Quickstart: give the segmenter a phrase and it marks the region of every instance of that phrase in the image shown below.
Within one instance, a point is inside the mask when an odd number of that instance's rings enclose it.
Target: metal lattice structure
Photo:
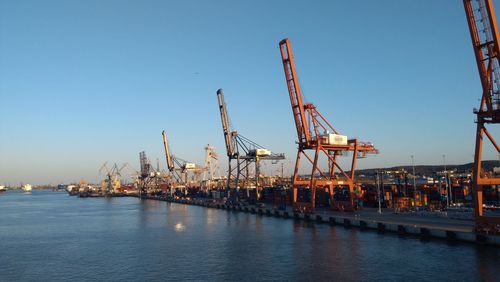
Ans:
[[[214,147],[209,144],[205,148],[205,163],[203,179],[204,185],[207,190],[213,189],[217,182],[217,181],[221,180],[221,173],[220,168],[218,164],[218,155]]]
[[[314,212],[316,201],[316,190],[320,188],[328,190],[331,206],[343,210],[350,210],[354,208],[353,193],[355,182],[355,171],[357,159],[364,157],[369,153],[379,153],[371,143],[360,142],[356,139],[348,139],[337,131],[316,108],[313,103],[304,103],[299,84],[292,51],[288,38],[281,41],[279,45],[294,119],[298,138],[298,148],[293,179],[293,202],[295,211],[310,213]],[[312,167],[309,180],[298,175],[302,157],[308,161]],[[347,152],[352,152],[351,168],[342,168],[338,161],[338,157],[343,155]],[[310,202],[298,201],[298,187],[310,189]],[[334,188],[348,187],[349,195],[335,198]],[[320,157],[326,158],[328,163],[328,171],[324,171],[318,164]],[[313,151],[313,157],[309,156],[308,151]]]
[[[257,190],[257,197],[259,197],[259,192],[261,188],[260,173],[260,161],[272,161],[276,162],[285,158],[284,154],[280,153],[273,153],[262,146],[243,136],[236,131],[231,129],[227,108],[224,98],[224,93],[222,89],[218,89],[217,94],[218,102],[225,141],[229,167],[226,187],[228,191],[232,187],[236,189],[240,188],[240,186],[248,188],[254,186]]]
[[[139,153],[140,161],[140,166],[139,187],[139,193],[143,195],[147,193],[149,184],[150,184],[154,176],[152,172],[153,170],[150,162],[146,155],[145,151],[143,151]]]
[[[104,192],[107,194],[111,194],[116,190],[114,189],[120,188],[121,184],[120,183],[119,177],[121,177],[121,171],[124,167],[124,165],[120,168],[117,167],[119,166],[115,163],[110,170],[107,165],[107,162],[106,162],[100,167],[99,172],[101,175],[104,171],[105,172],[106,178],[103,180],[101,185],[105,190]]]
[[[165,130],[163,130],[162,133],[166,159],[167,167],[172,176],[174,180],[173,186],[186,186],[191,183],[189,183],[188,172],[192,172],[194,176],[191,180],[194,182],[200,181],[200,177],[204,170],[201,166],[191,162],[182,159],[172,154],[170,148]]]
[[[491,143],[498,153],[500,153],[500,147],[486,127],[486,125],[494,125],[500,123],[500,77],[499,60],[500,52],[498,27],[493,5],[492,0],[463,0],[464,5],[480,78],[483,91],[479,108],[473,110],[477,117],[476,124],[477,122],[475,153],[473,173],[473,183],[475,210],[476,231],[483,233],[500,233],[500,217],[491,217],[485,216],[483,209],[483,190],[485,186],[492,185],[500,185],[500,178],[496,177],[489,177],[482,172],[482,161],[484,136]]]

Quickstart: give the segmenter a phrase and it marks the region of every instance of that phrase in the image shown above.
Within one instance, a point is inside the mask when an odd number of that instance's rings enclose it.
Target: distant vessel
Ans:
[[[77,190],[78,190],[76,185],[67,185],[66,188],[66,190],[68,193],[77,192]]]
[[[31,192],[32,188],[32,185],[28,184],[24,184],[23,186],[22,184],[22,190],[26,192]]]
[[[5,186],[4,185],[0,185],[0,192],[5,192],[6,190]]]
[[[67,185],[66,190],[70,196],[75,196],[79,194],[79,187],[78,189],[77,185]]]

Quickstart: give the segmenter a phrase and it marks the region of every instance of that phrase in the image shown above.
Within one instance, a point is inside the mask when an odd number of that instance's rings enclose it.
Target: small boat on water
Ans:
[[[0,185],[0,193],[3,192],[7,191],[6,187],[4,185]]]
[[[25,185],[22,185],[21,189],[26,192],[31,192],[32,190],[32,185],[28,184],[23,184]]]

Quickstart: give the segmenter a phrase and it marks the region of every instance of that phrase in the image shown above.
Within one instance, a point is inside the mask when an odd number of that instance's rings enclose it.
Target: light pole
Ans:
[[[413,183],[414,201],[415,207],[416,205],[416,199],[417,201],[416,192],[416,181],[415,168],[414,159],[414,155],[411,155],[412,167]]]
[[[448,177],[446,169],[446,157],[444,153],[442,156],[443,157],[443,161],[444,171],[445,181],[446,197],[447,207],[449,207],[450,201],[449,197],[448,184]]]
[[[379,173],[377,170],[376,175],[377,188],[378,198],[378,213],[380,214],[382,213],[381,208],[381,202],[380,185],[379,177]]]
[[[497,203],[498,203],[500,199],[500,195],[499,191],[500,185],[496,185],[496,199]],[[499,162],[500,160],[500,153],[498,156]],[[498,172],[498,175],[500,175],[500,172]]]

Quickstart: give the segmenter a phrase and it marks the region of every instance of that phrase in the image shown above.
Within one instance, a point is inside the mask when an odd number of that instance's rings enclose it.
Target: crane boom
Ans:
[[[167,166],[170,172],[171,170],[171,173],[174,169],[174,165],[172,157],[170,150],[168,141],[165,130],[163,130],[162,133],[163,140],[165,153]]]
[[[109,170],[107,166],[107,161],[103,163],[103,164],[99,169],[99,173],[102,173],[103,168],[105,170],[107,174],[109,174]]]
[[[226,105],[224,99],[224,94],[222,89],[218,89],[217,92],[218,102],[221,118],[222,125],[224,136],[226,147],[227,155],[231,157],[235,155],[236,154],[235,150],[235,146],[233,138],[233,134],[231,131]]]
[[[288,38],[282,40],[279,44],[288,89],[294,118],[296,126],[299,142],[310,142],[310,135],[308,121],[306,117],[305,111],[300,88],[297,75],[292,51],[290,47],[289,40]]]

